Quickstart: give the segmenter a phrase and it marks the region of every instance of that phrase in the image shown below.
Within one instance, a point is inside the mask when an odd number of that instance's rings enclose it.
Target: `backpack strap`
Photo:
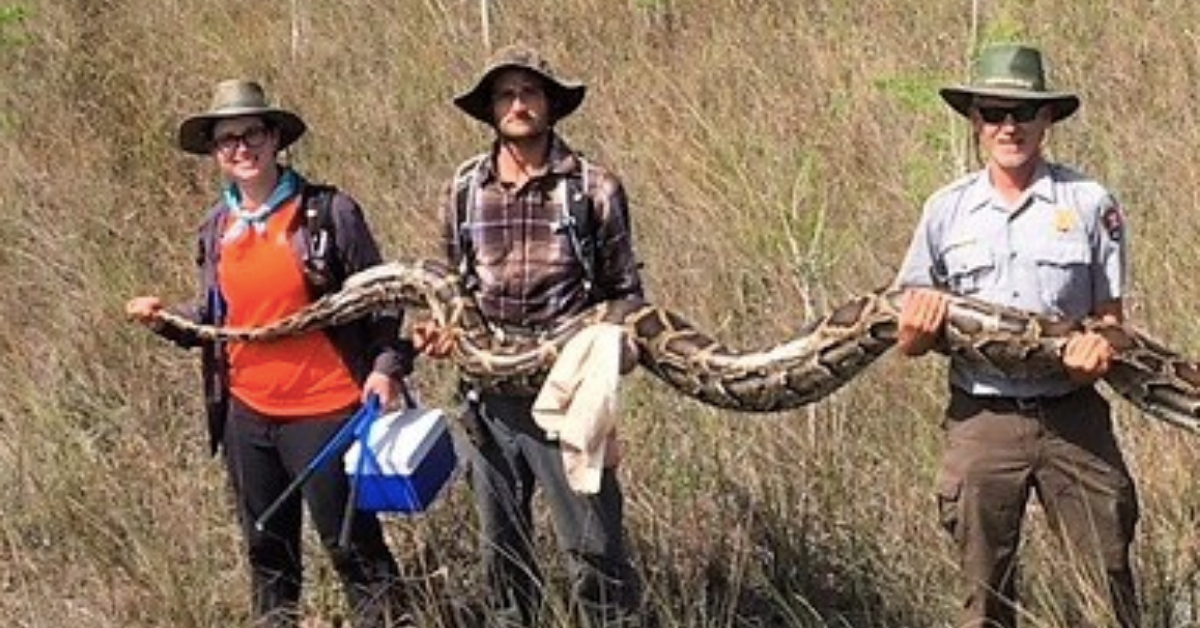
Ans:
[[[591,198],[589,191],[589,164],[581,155],[577,155],[579,166],[579,176],[572,175],[560,178],[555,192],[562,208],[562,214],[559,227],[566,230],[574,253],[583,268],[585,290],[591,295],[595,286],[595,259],[597,250]]]
[[[452,226],[458,246],[459,256],[457,263],[459,274],[469,291],[477,287],[478,280],[474,265],[473,244],[470,232],[470,227],[477,201],[477,193],[489,153],[482,153],[471,158],[461,164],[456,171],[453,183],[453,201],[455,213],[455,220]]]
[[[309,183],[305,185],[302,192],[303,224],[305,248],[301,256],[306,282],[315,295],[325,294],[339,288],[344,275],[342,264],[338,257],[335,239],[335,225],[332,214],[332,204],[338,190],[334,185]]]

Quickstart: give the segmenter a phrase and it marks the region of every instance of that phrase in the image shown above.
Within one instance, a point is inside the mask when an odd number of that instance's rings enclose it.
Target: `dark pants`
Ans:
[[[254,613],[262,624],[272,626],[295,626],[298,620],[303,566],[301,530],[302,501],[306,503],[320,539],[343,583],[356,628],[380,628],[392,625],[401,609],[398,597],[399,570],[387,546],[378,520],[373,513],[354,512],[345,547],[339,542],[350,491],[340,451],[306,481],[301,490],[292,496],[268,519],[262,532],[255,529],[255,521],[284,491],[294,478],[300,475],[340,427],[345,419],[329,418],[287,422],[273,421],[235,400],[231,404],[224,436],[225,457],[247,546],[253,590]]]
[[[540,485],[549,506],[559,548],[566,556],[571,584],[571,604],[591,628],[633,624],[641,599],[641,580],[630,563],[623,535],[623,497],[613,468],[605,470],[598,495],[576,494],[568,485],[558,444],[547,440],[544,431],[535,424],[531,414],[532,398],[484,396],[481,404],[470,410],[476,422],[475,448],[471,453],[472,483],[483,530],[482,555],[490,589],[491,618],[497,626],[532,626],[542,602],[542,574],[535,561],[531,505],[536,485]]]
[[[946,424],[947,444],[937,489],[942,522],[957,543],[966,581],[967,596],[959,626],[973,628],[1010,628],[1017,625],[1018,554],[1024,511],[1031,492],[1036,493],[1053,531],[1066,546],[1065,556],[1084,578],[1063,574],[1092,588],[1089,594],[1108,601],[1116,623],[1126,628],[1140,625],[1129,554],[1139,513],[1135,488],[1114,436],[1108,403],[1092,388],[1086,388],[1061,398],[1031,403],[973,397],[955,388],[952,393]],[[1079,620],[1073,626],[1110,625]]]

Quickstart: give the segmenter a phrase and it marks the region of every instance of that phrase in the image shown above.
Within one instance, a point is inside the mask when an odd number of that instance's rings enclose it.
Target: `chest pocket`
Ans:
[[[1087,243],[1081,240],[1052,242],[1032,250],[1031,257],[1035,265],[1039,291],[1045,303],[1071,303],[1088,300],[1090,296],[1090,251]]]
[[[983,246],[975,244],[956,247],[945,253],[946,279],[950,290],[958,294],[969,295],[978,293],[994,281],[995,273],[995,262],[990,250]]]

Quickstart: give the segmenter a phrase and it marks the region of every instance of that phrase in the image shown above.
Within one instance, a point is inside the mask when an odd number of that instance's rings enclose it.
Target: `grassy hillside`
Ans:
[[[214,82],[234,75],[261,78],[278,101],[301,112],[311,126],[293,159],[312,178],[336,182],[362,201],[391,258],[433,255],[437,193],[460,160],[483,149],[490,136],[448,102],[473,79],[487,51],[477,1],[0,0],[0,351],[0,623],[17,627],[214,628],[240,624],[248,604],[238,536],[219,463],[205,454],[195,360],[122,320],[125,299],[151,291],[174,301],[191,293],[194,228],[216,189],[211,165],[173,149],[179,119],[206,107]],[[1194,242],[1200,235],[1200,110],[1194,105],[1200,76],[1200,4],[1186,0],[1032,1],[797,0],[496,1],[487,32],[494,46],[519,39],[540,46],[566,74],[589,82],[589,99],[560,129],[570,141],[623,176],[632,200],[637,241],[651,295],[733,346],[756,347],[787,337],[818,312],[891,280],[925,195],[974,164],[961,122],[937,99],[936,87],[962,79],[974,44],[1022,38],[1047,49],[1053,82],[1081,93],[1081,113],[1053,132],[1052,154],[1104,180],[1126,207],[1132,224],[1135,267],[1134,321],[1200,357],[1200,260]],[[767,417],[704,408],[641,373],[630,379],[624,427],[629,528],[651,603],[667,628],[813,626],[919,628],[947,623],[956,606],[954,555],[936,523],[932,487],[940,445],[942,361],[886,358],[834,398],[801,411]],[[1120,430],[1144,503],[1136,555],[1149,628],[1196,625],[1199,486],[1191,478],[1200,439],[1145,418],[1116,398]],[[474,521],[465,484],[459,482],[428,517],[388,523],[391,544],[430,600],[476,597]],[[1031,626],[1078,626],[1074,612],[1093,613],[1035,508],[1030,521],[1025,584]],[[332,625],[343,611],[329,567],[313,548],[307,601],[315,626]],[[431,401],[449,403],[450,368],[435,364],[420,375]]]

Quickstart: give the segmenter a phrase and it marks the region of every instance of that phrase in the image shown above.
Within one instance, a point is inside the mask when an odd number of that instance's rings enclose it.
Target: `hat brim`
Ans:
[[[1025,101],[1042,102],[1053,106],[1052,121],[1057,122],[1074,114],[1080,107],[1080,100],[1077,95],[1064,92],[1031,92],[1027,90],[999,88],[985,88],[965,86],[955,86],[939,89],[942,99],[953,109],[964,117],[969,117],[971,107],[976,97],[987,97]]]
[[[189,117],[180,124],[177,137],[179,147],[186,152],[199,155],[207,155],[211,151],[213,126],[220,120],[248,116],[258,116],[270,123],[279,133],[279,150],[288,147],[302,136],[307,128],[306,123],[297,115],[289,111],[275,108],[247,107],[236,108],[222,109],[220,112],[206,113]]]
[[[471,117],[488,125],[494,125],[491,98],[491,83],[501,71],[512,69],[518,69],[537,75],[543,80],[551,109],[550,114],[554,123],[570,115],[582,104],[586,94],[586,86],[581,83],[558,80],[532,68],[516,64],[508,64],[495,67],[486,72],[472,89],[454,98],[453,103]]]

